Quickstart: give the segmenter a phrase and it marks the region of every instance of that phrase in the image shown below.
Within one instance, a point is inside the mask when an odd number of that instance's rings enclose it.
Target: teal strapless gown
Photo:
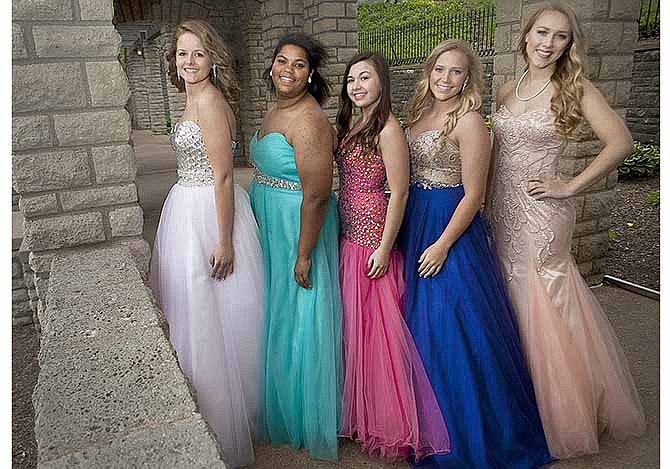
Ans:
[[[335,197],[331,194],[320,235],[311,255],[311,289],[300,288],[293,277],[299,236],[302,195],[292,147],[281,133],[269,133],[259,140],[255,134],[250,143],[251,157],[257,172],[249,190],[252,207],[258,222],[264,259],[265,283],[265,325],[260,396],[261,400],[257,432],[259,438],[271,441],[273,445],[289,444],[296,449],[303,447],[315,458],[336,460],[342,384],[342,310],[338,274],[338,218]]]

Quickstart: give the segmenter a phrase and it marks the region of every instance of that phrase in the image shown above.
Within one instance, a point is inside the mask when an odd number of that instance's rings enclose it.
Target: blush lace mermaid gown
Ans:
[[[425,249],[438,239],[449,222],[464,194],[461,178],[461,161],[458,146],[448,139],[439,140],[436,130],[421,133],[410,143],[411,185],[401,236],[407,286],[405,317],[436,395],[449,432],[452,453],[430,456],[418,462],[417,467],[472,469],[526,469],[540,466],[551,461],[543,432],[530,378],[519,340],[513,312],[488,237],[482,217],[477,212],[469,226],[452,246],[441,270],[434,278],[418,277],[419,258]]]
[[[233,234],[234,256],[234,273],[221,282],[210,278],[210,257],[219,240],[212,171],[200,127],[195,121],[181,121],[175,128],[171,140],[177,159],[178,181],[171,189],[163,205],[151,262],[151,283],[154,293],[169,324],[170,340],[174,347],[181,367],[193,386],[200,411],[214,431],[223,449],[225,461],[232,466],[247,465],[254,461],[252,439],[258,406],[258,385],[263,303],[262,295],[255,287],[263,283],[262,256],[257,227],[246,191],[236,184],[234,190],[235,213]]]
[[[599,448],[598,437],[604,431],[619,439],[643,433],[645,425],[642,407],[624,355],[612,328],[602,309],[582,278],[571,255],[571,243],[575,222],[575,210],[572,201],[552,199],[536,200],[527,194],[529,177],[558,177],[563,142],[555,131],[553,113],[548,110],[534,110],[515,117],[503,104],[493,118],[496,151],[494,179],[487,204],[487,211],[507,287],[516,311],[521,339],[529,366],[548,443],[553,457],[562,458],[597,452]]]
[[[449,452],[449,437],[438,405],[410,333],[403,319],[402,308],[405,290],[402,259],[399,250],[393,248],[387,273],[378,279],[371,279],[366,275],[370,270],[367,263],[370,256],[379,246],[382,238],[388,201],[384,191],[386,175],[383,159],[380,153],[366,149],[360,144],[347,145],[343,140],[336,154],[340,178],[339,208],[341,228],[339,271],[343,302],[343,339],[345,374],[340,435],[359,441],[370,454],[389,460],[403,459],[411,454],[419,458],[436,453]]]
[[[314,458],[337,460],[337,432],[341,401],[342,373],[342,312],[338,274],[338,217],[334,194],[330,197],[320,234],[311,255],[310,277],[312,289],[304,289],[295,282],[294,273],[300,230],[300,214],[302,194],[293,148],[281,133],[271,132],[259,139],[256,133],[251,139],[250,150],[256,173],[249,189],[253,210],[258,221],[264,257],[265,284],[249,285],[258,291],[265,289],[265,325],[262,358],[259,423],[258,430],[260,438],[269,439],[273,445],[289,444],[296,449],[304,446]]]

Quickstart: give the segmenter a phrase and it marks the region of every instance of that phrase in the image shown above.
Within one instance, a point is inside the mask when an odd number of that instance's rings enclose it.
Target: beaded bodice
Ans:
[[[184,120],[176,125],[172,131],[170,140],[177,157],[177,169],[178,179],[177,183],[183,186],[198,186],[213,185],[214,181],[213,171],[209,160],[201,129],[197,122],[189,120]],[[232,145],[233,151],[236,145],[233,141]]]
[[[461,160],[458,146],[447,138],[438,138],[440,130],[431,130],[422,132],[412,141],[409,137],[409,129],[406,134],[409,140],[410,160],[410,183],[429,189],[453,187],[461,185]]]
[[[335,157],[338,167],[340,182],[339,210],[341,225],[341,233],[344,238],[359,245],[375,249],[379,246],[383,232],[388,202],[385,192],[386,172],[381,154],[377,151],[363,147],[360,143],[346,147],[344,140],[337,149]]]
[[[574,210],[569,200],[545,199],[539,201],[528,194],[529,179],[536,177],[557,177],[559,173],[559,159],[565,144],[555,131],[553,113],[548,109],[528,111],[518,116],[514,115],[504,105],[493,115],[492,124],[496,149],[492,190],[487,201],[487,215],[491,222],[499,254],[509,281],[513,278],[517,261],[530,255],[538,272],[542,273],[547,260],[554,254],[553,244],[557,236],[556,220],[569,219]],[[569,230],[570,226],[564,226],[560,230]]]

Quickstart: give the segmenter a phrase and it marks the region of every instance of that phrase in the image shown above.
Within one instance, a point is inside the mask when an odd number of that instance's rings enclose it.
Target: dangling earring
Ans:
[[[212,67],[212,69],[214,80],[215,82],[217,79],[217,68],[215,63]]]
[[[269,75],[271,78],[272,76],[272,70],[270,70]]]
[[[176,72],[178,79],[178,80],[182,80],[182,78],[178,68],[176,68]]]
[[[307,79],[308,84],[311,84],[312,82],[312,75],[311,73],[308,77],[308,81]]]
[[[469,77],[467,77],[465,81],[459,94],[460,95],[462,95],[466,86],[468,85],[469,81]]]

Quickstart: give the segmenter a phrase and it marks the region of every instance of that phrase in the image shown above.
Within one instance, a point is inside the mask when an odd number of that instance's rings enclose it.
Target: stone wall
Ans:
[[[586,59],[588,76],[607,98],[617,113],[625,119],[630,92],[634,50],[637,45],[640,0],[612,0],[605,2],[598,0],[565,0],[575,8],[582,22],[589,46]],[[572,245],[572,251],[582,274],[591,285],[602,281],[609,240],[607,234],[611,224],[610,212],[614,202],[617,173],[615,172],[598,182],[582,195],[574,199],[577,215],[577,222]],[[521,26],[532,13],[548,2],[531,0],[497,0],[496,55],[494,67],[493,90],[494,101],[497,90],[502,83],[519,78],[524,68],[524,61],[516,52]],[[561,164],[562,175],[569,178],[581,172],[597,155],[603,147],[593,134],[584,139],[567,145]]]
[[[632,79],[627,115],[627,124],[635,140],[645,143],[660,145],[660,41],[656,39],[640,41],[635,51],[633,64]]]
[[[411,66],[405,66],[391,67],[392,107],[395,116],[403,121],[407,118],[407,105],[414,92],[416,82],[422,74],[422,64],[418,64]],[[482,57],[481,59],[484,72],[484,89],[482,95],[482,104],[481,113],[484,118],[491,113],[493,70],[494,57]]]
[[[148,264],[149,246],[141,239],[143,216],[137,201],[134,152],[130,144],[130,119],[124,107],[128,99],[128,80],[118,60],[120,37],[112,25],[112,0],[63,0],[41,1],[14,0],[12,4],[12,72],[13,86],[12,109],[12,185],[19,197],[19,206],[24,218],[24,238],[20,249],[22,262],[28,262],[32,271],[39,309],[44,310],[51,260],[57,251],[99,243],[127,245]]]
[[[35,412],[35,436],[38,454],[38,468],[83,467],[92,468],[115,467],[196,467],[225,468],[219,446],[196,406],[188,381],[179,368],[174,351],[165,334],[165,322],[127,249],[119,247],[87,250],[65,255],[58,254],[53,261],[48,307],[39,314],[42,329],[39,359],[40,370],[33,397]]]

